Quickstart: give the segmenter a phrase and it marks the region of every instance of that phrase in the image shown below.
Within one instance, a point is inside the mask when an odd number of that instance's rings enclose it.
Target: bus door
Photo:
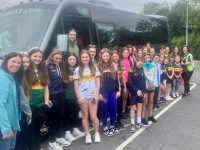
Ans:
[[[63,11],[61,15],[62,15],[62,20],[64,29],[66,34],[67,34],[70,29],[73,28],[77,31],[77,45],[78,45],[80,49],[86,49],[89,44],[93,44],[94,42],[94,40],[92,30],[92,20],[90,11],[87,5],[81,4],[71,4],[73,5],[68,5]]]
[[[72,16],[74,17],[68,16],[64,16],[66,17],[62,17],[63,25],[64,30],[67,35],[68,33],[68,31],[73,28],[77,31],[77,44],[80,50],[85,49],[86,49],[89,44],[93,43],[92,33],[91,28],[91,19],[89,18],[84,18],[78,17]]]

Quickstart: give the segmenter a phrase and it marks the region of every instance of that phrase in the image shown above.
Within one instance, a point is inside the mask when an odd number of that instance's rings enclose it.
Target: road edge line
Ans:
[[[124,148],[138,136],[147,128],[142,128],[140,129],[132,135],[126,140],[115,149],[116,150],[123,150],[123,148]],[[182,100],[182,96],[179,97],[172,102],[166,107],[155,116],[156,119],[160,117],[162,115],[174,105],[179,101],[180,101],[181,98]],[[191,91],[194,87],[196,87],[197,84],[195,83],[190,82],[193,84],[190,88]],[[153,122],[149,122],[149,127],[152,123]]]

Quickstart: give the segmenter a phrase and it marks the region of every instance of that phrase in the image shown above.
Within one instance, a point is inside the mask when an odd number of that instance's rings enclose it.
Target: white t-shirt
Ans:
[[[100,73],[97,67],[96,66],[96,71],[95,76],[92,75],[90,70],[89,66],[85,67],[84,66],[83,74],[81,77],[79,74],[79,67],[78,67],[75,69],[73,79],[75,80],[79,80],[79,91],[80,97],[84,97],[86,99],[91,99],[94,97],[91,95],[95,94],[96,90],[96,81],[95,83],[96,78],[100,77],[101,74]]]

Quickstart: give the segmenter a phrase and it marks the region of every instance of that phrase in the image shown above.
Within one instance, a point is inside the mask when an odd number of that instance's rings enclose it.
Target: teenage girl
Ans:
[[[57,149],[59,150],[63,148],[59,145],[61,144],[62,146],[66,146],[70,145],[70,142],[66,141],[63,137],[62,139],[63,123],[64,111],[65,107],[64,98],[64,83],[66,79],[66,73],[64,69],[64,64],[62,52],[58,49],[54,49],[50,54],[46,61],[46,65],[48,72],[50,82],[49,89],[49,95],[52,105],[51,109],[50,107],[51,113],[49,117],[50,122],[49,131],[50,138],[49,139],[49,148],[52,149]]]
[[[119,83],[117,70],[115,66],[112,62],[111,56],[111,52],[106,48],[104,48],[100,51],[99,58],[98,67],[102,75],[101,78],[101,83],[100,94],[100,98],[101,96],[106,100],[100,104],[102,104],[102,119],[104,134],[108,136],[112,136],[119,133],[119,130],[116,129],[115,126],[117,110],[117,99],[120,95]],[[110,110],[110,128],[108,128],[107,123],[107,121],[108,113]]]
[[[157,85],[157,76],[156,67],[154,63],[152,62],[150,62],[150,54],[148,53],[147,52],[144,56],[145,62],[143,67],[144,71],[146,86],[147,93],[144,99],[144,101],[142,111],[142,122],[144,125],[148,125],[148,121],[145,118],[145,114],[146,106],[148,105],[149,110],[149,114],[148,119],[149,120],[153,122],[157,122],[158,121],[154,118],[153,113],[153,100],[155,88]]]
[[[17,133],[16,143],[15,148],[15,150],[26,150],[28,147],[28,140],[27,142],[28,136],[28,126],[29,126],[31,122],[32,114],[30,106],[29,107],[30,90],[28,86],[28,80],[29,80],[26,75],[29,68],[30,60],[29,56],[25,54],[22,54],[22,61],[24,73],[22,83],[19,88],[20,90],[20,102],[21,114],[21,118],[20,123],[21,131]]]
[[[66,56],[65,60],[65,64],[67,76],[67,82],[65,86],[65,121],[64,119],[65,124],[65,128],[66,132],[65,135],[65,139],[69,141],[73,141],[77,138],[83,137],[84,135],[78,128],[78,121],[79,105],[78,105],[75,93],[73,76],[75,68],[78,66],[78,59],[76,55],[72,53],[70,53]],[[70,132],[73,131],[72,133]]]
[[[173,57],[169,58],[166,58],[164,61],[167,73],[167,85],[166,96],[166,100],[173,100],[173,99],[170,95],[171,88],[173,76],[174,76],[174,64],[173,66],[174,61]]]
[[[117,100],[117,126],[119,129],[123,129],[124,127],[121,121],[122,112],[123,106],[123,93],[127,92],[126,91],[126,84],[124,74],[125,69],[123,65],[120,61],[119,58],[119,54],[117,50],[113,50],[115,51],[112,51],[112,61],[117,69],[119,77],[120,87],[121,87],[120,96]]]
[[[178,54],[176,57],[175,55],[174,70],[174,75],[172,81],[172,94],[173,98],[178,97],[179,97],[179,82],[181,81],[179,81],[181,77],[182,73],[182,67],[180,61],[180,57]]]
[[[30,69],[26,72],[29,77],[29,87],[31,90],[31,95],[29,103],[31,108],[32,114],[32,120],[30,125],[29,128],[28,146],[30,150],[36,150],[40,149],[40,141],[41,137],[40,132],[40,128],[46,119],[47,121],[47,116],[46,111],[48,111],[50,106],[49,99],[49,89],[48,87],[49,83],[49,79],[48,74],[43,56],[42,51],[35,47],[30,50],[29,55],[31,61],[30,64]]]
[[[130,68],[131,64],[131,62],[129,58],[129,52],[127,48],[125,46],[122,51],[122,55],[121,62],[123,64],[125,68],[124,75],[127,89],[128,90],[124,91],[123,96],[123,103],[122,116],[123,118],[127,118],[127,115],[126,117],[125,113],[127,102],[129,92],[128,89],[128,72]]]
[[[131,133],[135,132],[135,127],[139,128],[142,127],[141,120],[142,105],[144,101],[145,93],[146,95],[146,90],[145,77],[143,69],[143,59],[141,58],[137,58],[135,65],[132,66],[129,70],[129,77],[128,81],[130,93],[130,112],[131,126],[130,131]],[[135,118],[136,106],[137,108],[137,113],[136,124],[135,122]]]
[[[164,62],[164,58],[165,60],[164,55],[165,54],[160,54],[160,60],[159,61],[161,65],[161,77],[160,92],[160,102],[157,102],[161,104],[162,103],[166,100],[166,92],[167,88],[166,81],[167,77],[166,72],[167,74],[166,68]]]
[[[85,143],[87,144],[92,143],[91,136],[89,132],[89,114],[93,125],[95,134],[94,135],[94,142],[99,142],[101,141],[99,131],[99,121],[97,117],[97,109],[99,97],[100,81],[100,74],[99,70],[95,67],[90,56],[89,51],[85,50],[82,50],[80,54],[80,66],[75,69],[73,78],[74,80],[74,86],[76,97],[77,99],[82,112],[82,125],[84,129],[86,135],[85,138]]]

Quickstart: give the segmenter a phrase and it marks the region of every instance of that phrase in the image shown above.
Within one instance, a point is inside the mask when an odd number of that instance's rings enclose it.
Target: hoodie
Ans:
[[[49,91],[50,95],[53,95],[58,94],[63,92],[64,85],[61,71],[59,65],[53,64],[49,64],[47,65],[48,71],[50,82]]]

